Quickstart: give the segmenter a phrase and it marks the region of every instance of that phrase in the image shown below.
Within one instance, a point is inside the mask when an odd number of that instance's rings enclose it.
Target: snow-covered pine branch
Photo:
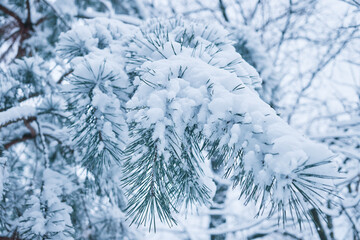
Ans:
[[[73,209],[60,199],[60,198],[63,193],[67,191],[68,179],[63,175],[47,168],[43,173],[42,190],[39,194],[35,194],[27,200],[27,206],[28,206],[23,215],[19,220],[19,233],[23,239],[56,239],[69,240],[73,239],[73,231],[70,216]]]
[[[121,50],[123,23],[100,18],[92,21],[88,21],[86,27],[79,26],[61,36],[61,40],[58,46],[58,50],[63,57],[67,57],[70,60],[74,70],[71,75],[67,79],[70,84],[64,86],[63,91],[68,97],[69,110],[74,114],[71,117],[73,124],[72,126],[73,140],[77,150],[81,153],[83,165],[89,170],[96,174],[101,173],[104,166],[110,166],[115,163],[119,163],[123,148],[124,142],[127,138],[127,125],[125,122],[125,108],[124,104],[128,99],[131,88],[128,78],[122,67],[121,57],[117,57],[110,52],[110,44],[118,43],[117,45],[120,49],[112,49],[116,52]]]
[[[156,216],[170,224],[175,221],[174,214],[182,203],[206,203],[209,197],[209,188],[202,182],[203,170],[200,163],[212,155],[222,156],[221,160],[227,169],[226,176],[230,177],[234,186],[240,185],[240,193],[247,201],[256,200],[261,214],[269,206],[271,214],[278,213],[284,220],[287,213],[300,222],[306,217],[310,206],[320,211],[320,203],[326,194],[330,193],[335,170],[329,165],[332,154],[326,147],[308,140],[286,124],[269,105],[262,101],[255,90],[261,88],[261,80],[258,74],[235,50],[225,30],[216,25],[205,25],[200,22],[174,18],[169,20],[154,19],[144,24],[132,35],[123,24],[113,34],[109,22],[106,29],[100,27],[104,20],[99,20],[94,24],[87,23],[86,27],[76,28],[63,35],[58,49],[72,61],[75,73],[69,79],[70,85],[78,99],[72,106],[81,115],[75,115],[80,125],[73,125],[77,135],[83,134],[81,129],[92,128],[87,133],[95,132],[96,126],[103,127],[104,123],[91,126],[84,116],[101,119],[89,109],[99,112],[102,107],[94,105],[97,88],[102,95],[102,104],[117,102],[109,105],[116,116],[108,121],[114,134],[115,139],[125,143],[124,155],[118,157],[126,161],[122,163],[124,174],[123,185],[129,196],[128,213],[134,223],[155,225]],[[126,97],[121,97],[106,89],[112,84],[99,74],[100,66],[107,71],[105,75],[126,71],[130,82],[124,82]],[[85,145],[77,136],[74,143],[89,149],[98,149],[102,146],[100,141]],[[88,169],[101,168],[105,158],[99,161],[95,158],[86,165]],[[119,119],[122,124],[121,132],[115,134]],[[102,29],[100,37],[95,34],[95,28]],[[119,54],[119,49],[126,50],[126,54]],[[84,162],[90,151],[84,152]],[[125,81],[122,73],[116,74]],[[89,32],[82,40],[83,32]]]

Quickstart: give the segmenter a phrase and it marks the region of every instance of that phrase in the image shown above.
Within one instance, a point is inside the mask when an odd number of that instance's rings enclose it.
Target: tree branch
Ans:
[[[28,28],[32,30],[33,29],[32,27],[31,16],[31,12],[30,1],[28,0],[26,0],[27,17],[27,18],[24,25]]]
[[[222,14],[226,22],[229,22],[229,19],[226,13],[226,8],[222,0],[219,0],[219,6]]]
[[[300,91],[291,110],[291,111],[287,118],[287,122],[290,124],[295,111],[299,104],[305,93],[312,85],[314,80],[319,73],[333,60],[338,56],[353,39],[354,34],[358,31],[358,29],[354,29],[349,35],[341,44],[335,52],[331,54],[332,49],[333,51],[333,46],[336,42],[332,44],[329,46],[326,54],[321,60],[317,67],[312,73],[310,77],[310,79],[307,83]],[[339,36],[342,33],[338,33]]]
[[[18,143],[23,142],[28,140],[33,139],[35,138],[37,134],[35,129],[31,126],[30,122],[35,121],[36,119],[36,117],[30,117],[32,118],[25,119],[23,120],[25,125],[28,130],[29,128],[30,133],[28,133],[24,134],[21,138],[17,138],[12,140],[4,145],[5,149],[9,149],[12,146]]]
[[[16,13],[4,6],[5,5],[0,4],[0,10],[4,12],[4,13],[9,15],[15,19],[18,23],[21,28],[25,27],[24,26],[24,24],[21,19]]]
[[[320,239],[323,240],[328,240],[325,230],[321,223],[319,216],[319,215],[316,209],[312,208],[309,212],[310,212],[311,217],[315,225],[315,227]]]
[[[6,127],[7,126],[13,123],[15,123],[21,121],[21,120],[29,122],[36,120],[36,117],[34,116],[26,116],[28,117],[23,117],[12,120],[5,123],[1,125],[0,124],[0,128]]]
[[[36,136],[31,135],[33,134],[27,133],[23,135],[23,137],[12,140],[8,143],[4,144],[4,148],[7,150],[8,149],[12,146],[18,143],[27,141],[28,140],[33,139],[37,136],[35,135]]]
[[[63,74],[57,82],[57,84],[61,84],[64,79],[74,71],[74,69],[70,69],[70,70]]]
[[[30,122],[36,120],[36,118],[32,118],[34,119],[30,119],[24,120],[24,124],[29,130],[31,135],[35,137],[36,135],[36,130],[31,126]]]

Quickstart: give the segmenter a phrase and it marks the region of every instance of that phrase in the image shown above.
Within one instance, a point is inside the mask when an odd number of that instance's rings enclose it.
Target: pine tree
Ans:
[[[7,210],[0,214],[1,233],[8,235],[14,233],[25,239],[136,239],[137,235],[128,227],[128,223],[156,229],[157,219],[170,225],[176,224],[176,212],[192,206],[209,205],[212,193],[204,180],[204,170],[211,164],[214,171],[218,173],[218,184],[225,178],[246,202],[256,201],[259,215],[266,211],[270,216],[277,214],[279,221],[285,222],[289,216],[300,224],[312,217],[308,210],[313,209],[321,214],[321,203],[332,190],[332,179],[336,174],[330,164],[332,155],[326,148],[303,137],[285,123],[268,104],[260,99],[258,92],[262,92],[260,74],[238,52],[239,48],[221,26],[179,17],[168,19],[151,19],[138,26],[140,19],[124,21],[100,17],[69,24],[78,17],[91,18],[86,14],[105,15],[117,1],[69,1],[68,7],[61,7],[58,0],[52,4],[46,1],[6,1],[0,8],[8,25],[16,20],[17,37],[12,38],[8,31],[0,44],[15,38],[1,58],[8,58],[10,51],[16,49],[15,40],[20,38],[15,60],[0,73],[0,124],[2,147],[0,154],[0,179],[4,184],[1,207]],[[116,5],[115,13],[132,13],[141,19],[147,16],[141,4],[125,1],[123,6]],[[29,12],[25,17],[15,17],[25,10]]]

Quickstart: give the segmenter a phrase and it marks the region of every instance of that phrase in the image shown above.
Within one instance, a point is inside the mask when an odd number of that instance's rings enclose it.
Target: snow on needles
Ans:
[[[47,168],[43,173],[43,190],[40,196],[32,195],[27,201],[27,205],[29,206],[19,220],[19,232],[27,239],[37,239],[38,236],[47,235],[48,239],[69,240],[73,239],[72,235],[74,232],[70,216],[72,209],[66,202],[60,200],[61,195],[70,187],[71,189],[71,184],[67,178],[63,175]],[[42,208],[46,209],[45,213],[42,212]]]
[[[133,42],[130,46],[131,58],[137,58],[132,69],[137,72],[136,91],[126,106],[131,109],[128,114],[128,121],[136,122],[139,129],[153,128],[153,140],[157,142],[157,150],[159,155],[166,157],[174,154],[167,137],[175,134],[181,143],[187,128],[194,129],[206,140],[218,144],[217,149],[229,149],[232,154],[227,163],[230,169],[241,152],[243,162],[233,170],[232,176],[240,185],[243,191],[256,192],[247,196],[262,201],[261,206],[269,196],[274,202],[280,202],[284,205],[293,201],[291,197],[308,200],[307,196],[319,197],[320,193],[314,189],[323,190],[323,194],[327,194],[332,183],[327,176],[336,176],[335,170],[328,163],[333,154],[325,147],[309,140],[287,125],[268,104],[262,101],[254,89],[258,88],[261,81],[256,71],[245,62],[226,38],[227,33],[217,25],[208,26],[179,19],[152,23],[152,30],[146,27],[135,36]],[[299,194],[300,185],[306,189]]]
[[[238,185],[248,201],[252,199],[259,202],[260,210],[270,201],[272,208],[271,212],[288,208],[292,211],[300,204],[307,202],[316,207],[323,196],[331,191],[331,177],[337,175],[329,163],[332,153],[325,147],[309,140],[287,125],[268,104],[261,99],[257,92],[261,87],[261,78],[254,68],[248,64],[236,50],[229,39],[227,31],[217,25],[205,25],[200,22],[185,20],[181,18],[174,18],[169,20],[155,19],[149,21],[138,29],[129,29],[123,23],[101,19],[96,19],[75,28],[62,36],[57,49],[71,60],[74,71],[67,89],[72,107],[79,109],[74,129],[75,139],[86,151],[84,162],[98,161],[92,158],[98,156],[105,149],[109,150],[111,158],[121,153],[119,141],[126,144],[129,157],[126,164],[128,179],[136,179],[136,174],[145,174],[138,179],[145,179],[141,184],[130,189],[137,194],[144,189],[155,191],[151,186],[156,181],[164,181],[172,176],[157,177],[162,171],[153,169],[157,167],[183,169],[184,178],[179,178],[177,190],[195,188],[202,185],[201,178],[202,172],[197,161],[201,158],[200,145],[206,144],[208,152],[215,152],[221,156],[234,185]],[[159,197],[173,189],[166,189],[170,184],[159,184]],[[159,156],[163,161],[158,166],[149,160]],[[199,196],[205,192],[204,188],[198,187],[195,193]],[[149,163],[146,169],[138,164],[139,160]],[[136,204],[129,209],[136,209],[137,199],[130,199],[130,203]],[[96,139],[91,144],[88,139]],[[300,209],[295,209],[297,216]],[[138,182],[134,180],[130,185]],[[302,207],[299,212],[305,211]]]

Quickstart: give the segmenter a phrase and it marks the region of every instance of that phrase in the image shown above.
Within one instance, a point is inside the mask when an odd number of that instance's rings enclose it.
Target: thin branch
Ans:
[[[70,69],[70,70],[63,74],[57,82],[57,84],[61,84],[64,79],[74,71],[74,69]]]
[[[243,7],[241,3],[242,2],[238,0],[236,1],[239,7],[241,15],[243,19],[244,23],[244,25],[248,25],[248,21]]]
[[[4,12],[4,13],[9,15],[15,19],[19,25],[19,26],[23,28],[24,26],[24,24],[21,19],[16,13],[4,6],[5,5],[0,4],[0,10]]]
[[[26,0],[27,17],[27,18],[25,22],[25,26],[29,27],[29,29],[32,29],[31,15],[31,11],[30,2],[29,0]]]
[[[33,134],[27,133],[23,135],[23,137],[12,140],[8,143],[4,144],[4,148],[7,150],[8,149],[14,145],[18,143],[24,142],[28,140],[34,139],[36,136],[31,135]]]
[[[36,120],[36,118],[32,118],[34,119],[30,119],[24,120],[24,124],[29,130],[31,135],[34,137],[36,136],[36,130],[31,126],[30,122]]]
[[[262,0],[258,0],[252,12],[249,17],[249,19],[254,19],[254,17],[257,11]]]
[[[226,8],[222,0],[219,0],[219,6],[222,14],[226,22],[229,22],[229,19],[226,12]]]
[[[310,79],[306,85],[301,89],[298,95],[290,113],[287,118],[287,122],[290,124],[295,110],[299,104],[305,93],[312,85],[315,78],[326,66],[342,52],[351,40],[353,40],[353,36],[358,30],[359,29],[354,29],[349,35],[347,39],[343,41],[341,45],[339,46],[337,50],[326,59],[326,57],[323,58],[320,62],[316,69],[312,73]],[[331,44],[328,49],[327,54],[330,54],[334,44]]]
[[[264,218],[259,220],[254,223],[252,223],[246,226],[240,226],[229,228],[215,228],[206,230],[205,232],[210,235],[215,234],[223,234],[230,233],[241,232],[252,228],[262,223],[262,222],[267,219]]]
[[[289,237],[296,240],[301,240],[303,239],[299,237],[294,234],[290,233],[286,231],[282,231],[276,230],[275,231],[269,232],[265,232],[255,233],[247,237],[247,240],[250,240],[259,238],[263,239],[262,238],[270,234],[275,233],[282,234],[284,236]]]
[[[44,16],[40,18],[33,24],[36,26],[37,26],[46,20],[47,20],[48,16]]]
[[[198,13],[206,11],[212,11],[212,9],[206,7],[204,8],[200,8],[186,11],[181,13],[182,15],[186,16],[191,14]]]
[[[0,124],[0,128],[6,127],[7,126],[13,123],[15,123],[21,121],[26,121],[30,122],[36,120],[36,117],[34,116],[25,116],[27,117],[23,117],[12,120],[5,123],[1,125]]]
[[[328,240],[325,230],[321,223],[319,216],[319,215],[316,209],[312,208],[309,212],[312,219],[315,225],[315,227],[320,239],[323,240]]]
[[[0,29],[0,34],[4,36],[6,36],[2,42],[4,43],[11,39],[12,37],[13,41],[15,41],[19,34],[20,34],[18,30],[16,31],[14,31],[7,36],[6,35],[5,29],[6,30],[12,29],[17,26],[16,25],[16,24],[12,26],[12,24],[15,22],[11,22],[7,24],[6,24],[1,27],[3,29]]]
[[[8,143],[7,142],[4,146],[6,150],[13,146],[14,145],[18,143],[24,142],[28,140],[35,139],[37,135],[37,133],[35,129],[31,126],[30,122],[35,121],[36,121],[36,117],[28,119],[25,120],[24,118],[24,124],[26,127],[30,132],[31,133],[28,133],[24,134],[21,138],[17,138],[12,140]]]
[[[352,218],[343,205],[341,207],[347,217],[351,223],[353,228],[354,233],[355,231],[355,236],[359,236],[359,232],[360,233],[358,229],[357,230],[357,225]],[[354,238],[355,240],[359,240],[360,238],[358,237]]]
[[[293,4],[292,0],[289,0],[289,6],[286,21],[285,25],[282,31],[281,32],[281,36],[279,41],[278,44],[275,56],[274,64],[275,66],[278,59],[281,47],[284,40],[286,34],[289,29],[291,21],[291,16],[292,18],[293,9],[292,11]]]

